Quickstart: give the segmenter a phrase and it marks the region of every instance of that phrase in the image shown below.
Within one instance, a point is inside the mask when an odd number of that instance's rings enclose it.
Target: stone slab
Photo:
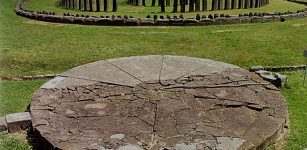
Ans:
[[[271,88],[271,84],[265,81],[254,73],[233,65],[206,59],[194,58],[182,56],[157,56],[138,56],[113,59],[91,63],[74,68],[62,74],[61,80],[48,88],[39,89],[33,96],[30,109],[33,120],[33,127],[39,134],[40,138],[52,148],[67,149],[138,149],[155,150],[159,149],[182,150],[193,150],[210,148],[215,149],[258,149],[274,140],[280,133],[287,119],[287,105],[283,97],[277,89]]]
[[[97,61],[99,62],[95,62],[80,66],[67,71],[67,72],[62,73],[60,76],[76,78],[90,80],[99,82],[103,82],[115,84],[133,86],[140,83],[142,81],[140,81],[134,77],[106,61]]]
[[[190,73],[199,69],[203,66],[207,64],[212,62],[212,60],[196,58],[189,57],[183,56],[175,56],[165,55],[163,59],[163,62],[160,76],[160,80],[163,80],[176,79]]]
[[[109,60],[107,60],[107,61],[116,66],[120,68],[126,72],[132,75],[142,81],[150,81],[159,80],[159,76],[161,68],[162,60],[163,56],[159,55],[151,55],[149,56],[137,56],[129,57],[117,58]]]
[[[6,119],[8,127],[8,131],[11,133],[17,132],[21,130],[25,130],[26,128],[30,127],[32,122],[31,121],[31,117],[29,112],[21,112],[23,113],[18,113],[8,114],[6,115]]]
[[[66,78],[64,79],[53,88],[63,88],[67,87],[76,86],[89,85],[98,83],[100,82],[90,80],[82,79],[68,77],[64,77]]]
[[[0,131],[7,131],[8,127],[7,128],[7,123],[5,117],[0,117]]]
[[[40,88],[44,89],[48,89],[55,88],[60,82],[66,78],[67,77],[63,77],[57,76],[59,77],[56,77],[50,80],[41,86]]]

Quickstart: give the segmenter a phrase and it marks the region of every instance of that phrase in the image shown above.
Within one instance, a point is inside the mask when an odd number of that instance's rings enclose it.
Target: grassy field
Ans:
[[[124,56],[138,55],[157,54],[185,55],[212,59],[234,64],[244,67],[248,67],[254,65],[277,66],[282,65],[299,65],[305,63],[301,53],[307,46],[307,19],[303,19],[276,23],[233,25],[198,27],[112,27],[90,26],[57,24],[53,24],[31,20],[17,16],[12,10],[16,0],[0,0],[0,17],[1,21],[0,28],[0,39],[1,43],[0,48],[1,66],[0,75],[8,77],[26,75],[54,73],[59,73],[76,66],[90,62],[105,59]]]
[[[183,55],[213,59],[238,65],[247,68],[254,65],[274,66],[287,65],[299,65],[307,63],[302,56],[303,51],[307,46],[307,19],[293,20],[286,20],[286,22],[258,24],[232,25],[200,27],[108,27],[73,25],[56,24],[34,21],[14,15],[13,8],[17,0],[0,0],[0,75],[7,77],[53,73],[59,73],[76,66],[98,60],[125,56],[155,54]],[[291,131],[288,138],[287,150],[299,150],[307,147],[307,104],[307,86],[302,87],[302,72],[286,73],[291,78],[288,87],[281,90],[286,97],[289,105]],[[25,111],[29,103],[32,93],[47,80],[37,80],[33,81],[0,81],[0,116],[8,113]],[[0,136],[0,149],[31,149],[25,142],[23,138],[14,138],[18,135],[8,135],[2,132]],[[51,0],[45,1],[32,0],[27,7],[46,10],[56,8],[59,12],[64,10],[56,6],[56,1]],[[259,9],[268,9],[273,6],[271,4],[280,2],[280,9],[299,9],[305,6],[290,3],[279,0],[272,0],[270,5]],[[138,15],[147,15],[147,11],[138,13]],[[233,13],[241,13],[239,9]],[[225,14],[232,11],[223,11]],[[186,15],[195,15],[191,13]]]
[[[37,90],[42,83],[46,82],[46,80],[35,80],[33,81],[21,81],[23,82],[17,81],[1,81],[0,100],[0,116],[2,116],[9,113],[20,112],[26,111],[28,109],[26,109],[29,103],[30,98],[31,100],[31,95],[33,94],[35,90]]]
[[[33,10],[42,11],[52,11],[56,12],[60,14],[64,13],[77,14],[85,14],[97,16],[106,15],[126,15],[130,16],[131,15],[135,17],[146,17],[147,15],[158,14],[171,15],[171,16],[175,15],[179,16],[180,13],[172,13],[172,6],[166,8],[166,13],[160,13],[160,7],[153,7],[149,6],[145,7],[141,6],[135,6],[127,5],[126,2],[128,0],[122,0],[118,1],[119,4],[117,13],[110,12],[104,13],[106,12],[84,12],[80,10],[65,9],[60,6],[60,0],[50,0],[46,1],[38,0],[32,0],[26,3],[25,8]],[[194,17],[198,13],[207,15],[211,13],[212,14],[217,13],[217,14],[221,13],[228,14],[234,14],[254,12],[277,12],[296,11],[300,9],[304,8],[304,6],[286,1],[287,0],[270,0],[270,4],[260,8],[248,9],[225,10],[221,11],[212,11],[192,13],[182,13],[186,17]],[[211,1],[209,0],[208,3],[208,9],[211,10]],[[111,12],[112,5],[110,0],[109,1],[109,7]],[[151,0],[147,0],[147,5],[151,5]],[[186,11],[188,11],[188,6],[186,6]],[[180,10],[179,6],[177,10]],[[93,9],[96,10],[95,6]],[[171,4],[173,3],[171,0]]]

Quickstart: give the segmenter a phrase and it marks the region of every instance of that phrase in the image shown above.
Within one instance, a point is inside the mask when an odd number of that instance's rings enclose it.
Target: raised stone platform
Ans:
[[[287,120],[287,106],[284,98],[280,93],[278,89],[255,74],[236,66],[211,60],[179,56],[141,56],[139,57],[126,57],[100,61],[80,66],[67,71],[43,85],[35,94],[30,107],[33,125],[34,129],[49,147],[61,149],[95,149],[103,150],[107,149],[122,150],[140,150],[144,149],[155,150],[159,149],[170,150],[237,149],[261,149],[280,135]]]

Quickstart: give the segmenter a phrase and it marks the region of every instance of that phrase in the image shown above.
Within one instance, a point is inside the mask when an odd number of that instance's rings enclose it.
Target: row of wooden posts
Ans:
[[[67,7],[65,8],[77,9],[85,11],[98,11],[96,12],[100,12],[101,10],[100,6],[101,6],[100,0],[95,0],[95,4],[94,3],[93,0],[62,0],[62,6]],[[103,11],[108,11],[109,0],[103,0]],[[115,12],[117,11],[117,4],[116,0],[112,0],[112,11]],[[93,9],[94,4],[96,8],[95,10]]]
[[[258,8],[263,6],[269,4],[269,0],[212,0],[211,6],[211,10],[222,10],[235,9],[239,9]],[[186,12],[186,5],[188,5],[189,10],[187,11],[191,12],[198,11],[196,12],[204,11],[208,11],[208,0],[173,0],[173,12],[178,12],[178,3],[179,1],[180,8],[180,12]],[[62,0],[62,5],[67,8],[77,9],[87,11],[94,11],[92,5],[96,5],[96,9],[95,11],[99,12],[101,11],[100,6],[100,0],[95,0],[97,2],[94,4],[92,0]],[[166,6],[170,6],[170,0],[158,0],[158,4],[161,8],[161,12],[165,12],[165,8]],[[128,3],[135,6],[139,6],[140,0],[129,0]],[[103,11],[108,11],[108,0],[103,0]],[[112,0],[112,10],[113,12],[117,11],[117,4],[116,0]],[[151,6],[156,6],[156,0],[152,0]],[[146,6],[146,0],[142,0],[142,6]]]

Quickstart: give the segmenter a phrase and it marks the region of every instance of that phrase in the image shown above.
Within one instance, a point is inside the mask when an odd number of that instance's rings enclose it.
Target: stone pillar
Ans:
[[[163,0],[158,0],[160,1],[161,11],[161,12],[165,12],[165,1]]]
[[[217,0],[212,0],[212,10],[217,10]]]
[[[194,10],[194,3],[195,5],[194,0],[190,0],[189,5],[189,12],[193,12]]]
[[[207,11],[207,7],[208,3],[207,5],[207,0],[202,0],[202,9],[203,11]]]
[[[100,0],[96,0],[96,11],[99,12],[100,12]]]
[[[185,12],[185,0],[180,0],[180,12]]]
[[[244,5],[244,9],[248,9],[249,8],[249,4],[250,0],[245,0]]]
[[[117,11],[117,0],[113,0],[112,5],[112,11],[115,12]]]
[[[108,9],[108,0],[104,0],[104,11],[106,12]]]
[[[93,11],[93,6],[92,8],[93,0],[89,0],[89,7],[90,11]]]
[[[195,0],[195,11],[199,12],[200,10],[200,0]]]
[[[229,9],[229,6],[230,0],[225,0],[225,4],[224,9],[227,10]]]
[[[84,11],[87,11],[87,0],[84,0],[83,7],[84,5]]]
[[[222,10],[222,0],[218,0],[218,10]]]
[[[232,0],[231,3],[231,9],[236,9],[237,7],[237,0]]]
[[[178,0],[174,0],[173,8],[173,12],[178,12],[177,7],[178,9]]]

